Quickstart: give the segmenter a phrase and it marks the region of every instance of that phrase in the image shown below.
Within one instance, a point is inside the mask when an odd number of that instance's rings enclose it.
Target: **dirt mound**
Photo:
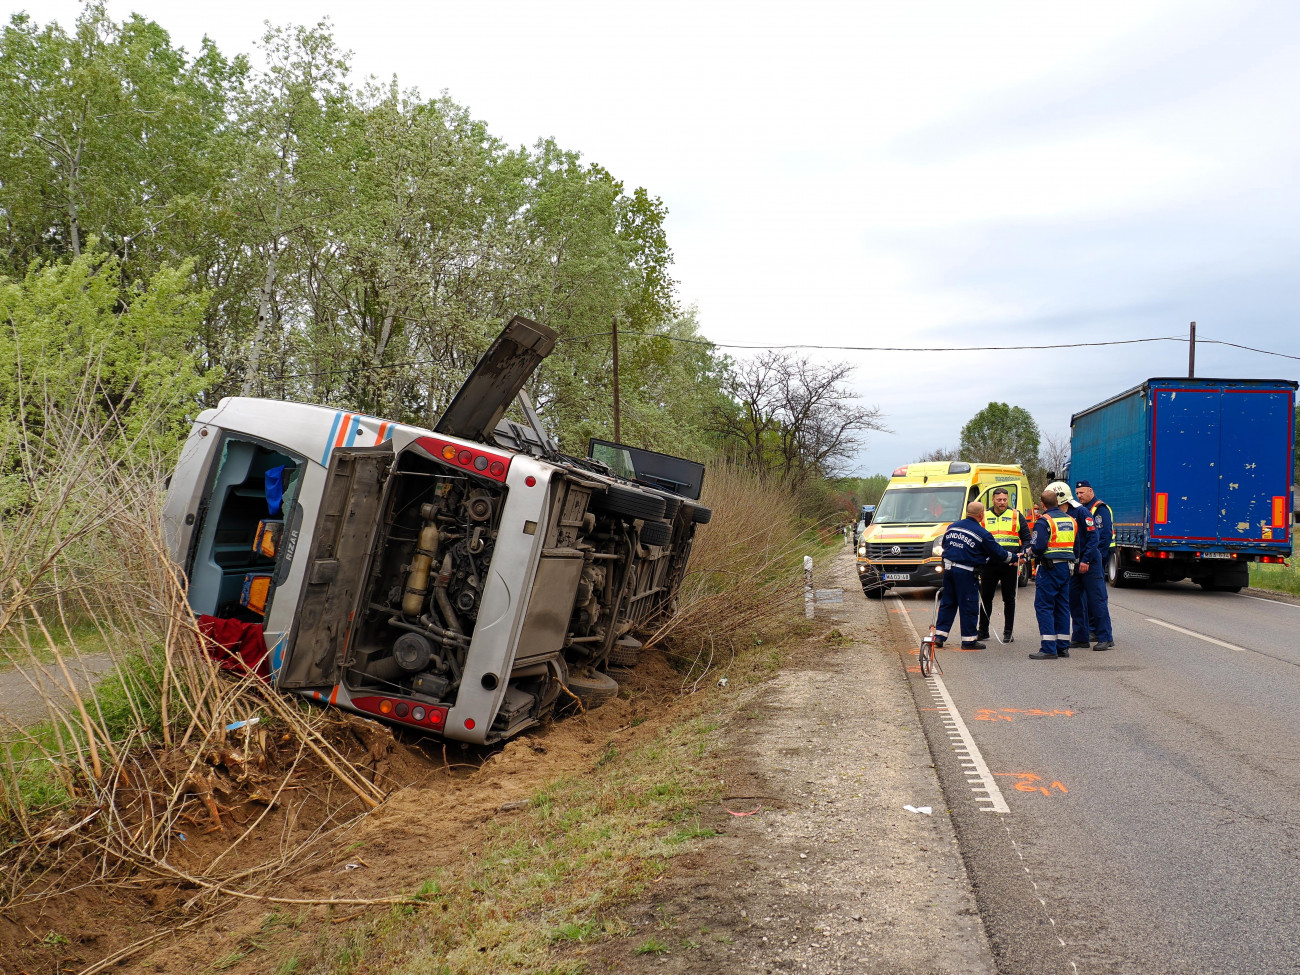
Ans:
[[[370,812],[322,761],[272,726],[261,728],[262,753],[250,775],[245,754],[201,756],[179,829],[168,839],[164,863],[127,863],[110,856],[91,831],[70,828],[94,810],[78,810],[44,847],[21,856],[6,854],[0,905],[0,972],[93,971],[117,958],[126,959],[129,970],[192,971],[195,957],[217,962],[226,972],[258,971],[266,956],[242,962],[249,946],[272,935],[276,924],[294,928],[356,915],[415,892],[435,868],[454,865],[478,844],[484,824],[522,808],[551,781],[588,770],[615,735],[624,743],[661,729],[682,680],[658,652],[646,652],[638,669],[624,674],[619,696],[594,712],[573,714],[495,749],[476,749],[408,734],[338,711],[325,715],[325,738],[388,796]],[[136,767],[194,761],[195,755],[150,755]],[[147,803],[139,802],[131,829],[150,829]],[[203,877],[230,877],[218,891]],[[140,772],[139,795],[149,792],[147,776]]]

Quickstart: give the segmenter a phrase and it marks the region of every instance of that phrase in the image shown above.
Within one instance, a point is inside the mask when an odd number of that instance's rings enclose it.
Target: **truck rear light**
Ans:
[[[394,712],[397,717],[406,717],[409,713],[409,706],[404,702],[397,702]]]
[[[394,702],[390,700],[385,699],[380,701],[379,706],[380,714],[389,715],[394,712]]]
[[[476,725],[475,721],[471,718],[466,718],[464,724],[465,728],[469,730],[473,730]]]
[[[425,708],[418,706],[412,710],[411,715],[412,719],[416,721],[423,721],[425,718],[427,713]]]
[[[504,482],[512,458],[476,446],[451,443],[438,437],[420,437],[414,442],[434,457],[439,457],[462,468],[487,476],[500,482]]]

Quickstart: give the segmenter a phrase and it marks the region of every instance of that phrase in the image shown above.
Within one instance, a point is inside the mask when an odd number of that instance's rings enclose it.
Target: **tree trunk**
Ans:
[[[285,151],[282,150],[281,163],[282,167],[277,180],[277,192],[270,252],[266,276],[260,294],[256,327],[240,395],[249,396],[252,390],[260,361],[262,346],[271,312],[271,307],[277,275],[280,238],[280,229],[285,185]]]
[[[266,331],[266,326],[271,314],[271,306],[277,274],[278,252],[274,247],[268,261],[267,273],[261,290],[256,327],[247,363],[245,375],[240,394],[247,397],[252,391],[260,360],[262,347]]]

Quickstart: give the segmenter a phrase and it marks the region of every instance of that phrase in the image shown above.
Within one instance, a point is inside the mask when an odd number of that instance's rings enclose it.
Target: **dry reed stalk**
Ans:
[[[703,501],[713,509],[712,520],[698,531],[687,574],[678,593],[676,609],[648,639],[647,645],[664,644],[665,652],[687,664],[687,682],[694,690],[716,662],[719,647],[735,649],[739,633],[749,635],[784,626],[792,617],[803,592],[802,556],[820,553],[797,516],[797,498],[781,484],[760,478],[725,460],[710,465]]]
[[[221,821],[206,761],[225,744],[226,725],[233,718],[269,713],[298,744],[298,754],[271,791],[278,802],[307,753],[312,753],[352,798],[325,796],[330,823],[350,801],[374,809],[385,795],[326,740],[317,721],[294,708],[253,675],[231,680],[208,655],[186,597],[183,579],[169,557],[159,516],[161,466],[149,458],[136,462],[118,430],[88,422],[89,404],[82,402],[83,416],[47,408],[48,422],[40,438],[28,433],[19,456],[31,491],[21,518],[0,517],[0,636],[15,647],[4,654],[16,661],[47,713],[46,731],[15,728],[14,741],[0,748],[0,826],[7,819],[21,839],[0,850],[7,906],[57,895],[60,875],[90,855],[100,882],[122,883],[131,870],[152,869],[166,862],[178,824],[194,803],[207,798],[212,821]],[[214,896],[262,899],[252,888],[269,884],[314,857],[312,846],[330,833],[323,825],[304,841],[295,840],[298,809],[286,816],[280,858],[227,878],[215,871],[268,815],[270,806],[212,859],[201,875],[164,868],[165,875],[193,881]],[[75,619],[91,620],[117,667],[95,690],[82,692],[73,680],[67,655],[82,656],[72,631]],[[51,771],[83,814],[57,823],[32,810],[23,790],[32,759]],[[159,742],[168,759],[145,746],[148,727],[160,728]],[[107,689],[117,692],[115,711],[102,700]],[[39,649],[53,658],[53,672],[42,663]],[[283,903],[318,903],[313,900],[287,898]],[[112,728],[125,719],[116,743]]]
[[[91,758],[93,778],[98,782],[103,776],[103,768],[99,755],[95,729],[86,710],[84,700],[78,691],[75,682],[68,671],[58,644],[50,633],[41,616],[37,614],[36,619],[63,677],[68,692],[77,708],[81,721],[81,726],[85,733]]]

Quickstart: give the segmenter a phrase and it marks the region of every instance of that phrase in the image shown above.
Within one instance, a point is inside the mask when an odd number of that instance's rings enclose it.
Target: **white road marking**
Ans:
[[[1294,609],[1300,609],[1300,604],[1291,603],[1278,599],[1272,599],[1265,597],[1256,596],[1244,593],[1238,593],[1241,597],[1255,600],[1269,602],[1270,604],[1284,606]]]
[[[1206,642],[1238,652],[1254,652],[1245,648],[1210,637],[1175,625],[1158,619],[1146,618],[1146,621],[1156,624]]]
[[[955,749],[963,765],[973,765],[975,772],[965,772],[973,792],[988,794],[974,796],[978,802],[991,804],[980,809],[1009,815],[1009,807],[964,721],[958,711],[941,677],[933,673],[927,680],[933,695],[944,703],[941,712],[946,711],[945,723],[950,719],[953,727],[947,731],[955,746],[959,741],[961,747]],[[901,599],[895,595],[891,595],[901,610],[904,619],[916,645],[920,646],[920,636]]]

